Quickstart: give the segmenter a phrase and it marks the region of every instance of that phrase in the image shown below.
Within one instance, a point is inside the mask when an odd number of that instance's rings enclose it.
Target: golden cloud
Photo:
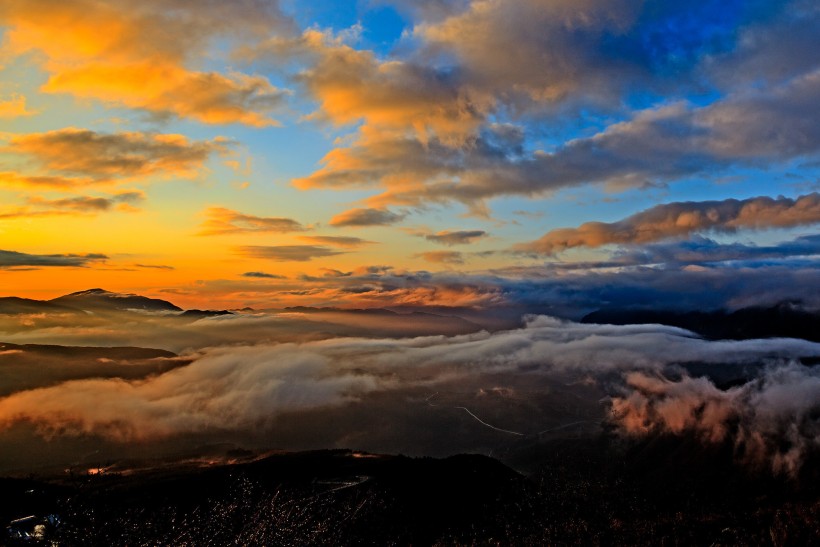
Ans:
[[[17,94],[13,94],[7,99],[0,99],[0,118],[13,118],[30,116],[37,113],[27,108],[27,100],[25,96]]]
[[[283,233],[305,231],[305,227],[297,221],[289,218],[273,217],[262,217],[245,214],[225,208],[213,207],[205,211],[207,219],[202,225],[199,235],[220,235],[242,233],[264,232]]]
[[[253,126],[264,126],[276,124],[266,114],[281,101],[285,93],[272,85],[264,77],[233,73],[202,72],[188,68],[189,59],[204,56],[207,45],[214,35],[261,35],[285,24],[284,18],[271,3],[246,0],[235,3],[221,3],[209,0],[192,5],[184,0],[165,2],[151,0],[136,4],[119,0],[104,2],[85,0],[66,2],[54,0],[11,0],[0,7],[0,23],[6,27],[6,48],[12,56],[35,52],[33,59],[51,76],[41,90],[53,93],[65,93],[147,111],[162,116],[170,115],[194,119],[204,123],[241,123]]]
[[[29,157],[48,173],[29,176],[13,173],[0,174],[0,181],[11,186],[36,186],[69,187],[91,182],[108,182],[119,179],[137,179],[155,175],[191,178],[196,177],[203,167],[205,161],[214,153],[226,153],[229,141],[219,138],[209,141],[192,141],[182,135],[132,132],[101,133],[86,129],[67,128],[46,132],[11,136],[2,151]]]
[[[431,251],[419,254],[418,256],[429,262],[445,264],[464,264],[464,259],[462,252],[452,251]]]

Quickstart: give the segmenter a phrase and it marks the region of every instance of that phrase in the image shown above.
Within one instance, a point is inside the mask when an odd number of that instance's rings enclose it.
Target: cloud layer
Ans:
[[[519,251],[552,254],[576,247],[597,247],[609,244],[640,244],[678,237],[686,237],[699,232],[731,233],[741,229],[783,228],[820,223],[820,194],[812,193],[795,199],[760,197],[743,200],[730,199],[722,201],[666,203],[646,210],[614,223],[590,222],[575,228],[555,229],[533,242],[518,245],[514,248]]]
[[[788,339],[707,342],[679,329],[654,325],[618,326],[574,324],[547,317],[531,317],[524,328],[505,332],[398,339],[334,338],[316,342],[229,346],[198,351],[192,364],[139,380],[75,380],[51,387],[18,392],[0,400],[0,427],[28,422],[47,437],[97,435],[123,443],[207,432],[246,431],[274,426],[281,420],[298,422],[301,415],[345,416],[345,408],[379,400],[388,416],[409,404],[416,414],[435,412],[423,399],[436,392],[452,393],[460,385],[480,393],[468,397],[475,412],[490,412],[498,402],[518,408],[512,415],[498,414],[495,419],[509,419],[522,434],[536,437],[562,415],[532,411],[516,393],[524,385],[545,387],[544,382],[580,383],[598,388],[576,391],[583,414],[605,419],[598,401],[601,391],[612,395],[611,417],[631,435],[666,428],[676,434],[693,428],[709,443],[729,438],[745,447],[744,458],[755,452],[772,459],[775,472],[795,472],[805,452],[817,448],[816,408],[820,387],[814,371],[796,363],[799,358],[820,356],[820,344]],[[325,447],[353,439],[365,446],[385,433],[383,427],[404,428],[402,424],[380,424],[370,421],[358,424],[337,422],[336,437],[324,439]],[[752,376],[739,388],[718,389],[708,377],[689,378],[679,364],[694,362],[713,363],[715,377],[742,369]],[[462,418],[481,436],[488,434],[504,439],[504,433],[490,430],[466,414]],[[503,402],[480,396],[492,388],[506,394]],[[535,391],[527,397],[547,397],[549,390]],[[288,446],[288,438],[280,438],[280,446]],[[786,446],[774,440],[792,439]],[[735,427],[739,415],[744,427]],[[372,399],[382,392],[387,398]],[[236,321],[231,317],[214,321]]]
[[[627,395],[613,399],[612,414],[614,421],[629,435],[668,433],[677,435],[692,433],[709,443],[731,442],[742,459],[758,467],[770,468],[776,473],[797,474],[807,453],[820,450],[820,422],[815,418],[820,405],[820,376],[817,369],[791,364],[767,368],[759,377],[738,387],[722,390],[705,378],[685,378],[675,381],[638,372],[626,375]]]

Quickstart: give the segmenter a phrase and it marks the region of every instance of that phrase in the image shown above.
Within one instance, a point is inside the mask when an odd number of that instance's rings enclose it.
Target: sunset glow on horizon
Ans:
[[[820,1],[802,0],[0,0],[0,545],[796,545],[817,543],[820,483]]]
[[[45,299],[92,287],[165,297],[187,307],[310,306],[375,307],[406,305],[473,306],[518,302],[506,284],[623,273],[627,277],[642,269],[708,271],[814,268],[820,212],[817,117],[820,76],[813,52],[817,9],[809,2],[703,2],[687,7],[661,2],[496,1],[303,3],[250,0],[229,3],[9,0],[0,7],[2,42],[0,101],[0,236],[2,295]]]

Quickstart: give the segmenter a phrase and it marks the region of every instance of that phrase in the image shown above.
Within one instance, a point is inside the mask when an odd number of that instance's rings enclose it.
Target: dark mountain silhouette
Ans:
[[[167,371],[190,363],[190,359],[180,358],[174,353],[165,350],[134,347],[89,347],[0,343],[0,397],[22,390],[44,387],[66,381],[93,378],[110,378],[137,379]]]
[[[192,321],[204,318],[221,316],[228,315],[234,315],[234,313],[230,311],[224,310],[209,310],[189,309],[178,315],[183,318],[191,319]]]
[[[606,308],[589,313],[581,319],[582,323],[626,325],[631,324],[661,324],[683,328],[696,333],[708,339],[733,339],[737,340],[757,338],[788,337],[820,342],[820,314],[802,309],[791,303],[783,303],[772,307],[754,307],[744,308],[734,311],[673,311],[669,310]]]
[[[168,301],[131,294],[114,293],[99,288],[81,291],[62,296],[49,301],[51,303],[94,312],[103,311],[140,310],[158,312],[179,312],[183,310]]]
[[[53,302],[36,300],[17,297],[2,297],[0,300],[0,314],[5,315],[31,314],[46,313],[81,313],[81,311],[74,308],[61,305]]]

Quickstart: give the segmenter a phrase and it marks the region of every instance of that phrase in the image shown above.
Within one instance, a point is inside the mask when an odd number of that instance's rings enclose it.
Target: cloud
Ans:
[[[816,441],[818,388],[817,371],[796,364],[796,359],[820,356],[820,344],[797,340],[705,341],[682,329],[653,325],[584,325],[533,315],[522,328],[501,332],[407,338],[334,338],[302,343],[257,342],[206,349],[188,356],[192,364],[142,379],[85,379],[14,393],[0,400],[0,430],[25,424],[54,441],[66,436],[92,435],[123,443],[207,433],[252,438],[253,432],[276,432],[278,447],[299,446],[307,433],[318,446],[341,445],[383,451],[397,442],[418,445],[424,434],[407,435],[418,428],[448,432],[436,445],[417,449],[413,453],[434,453],[456,445],[468,450],[505,442],[505,434],[488,428],[461,412],[453,418],[425,404],[432,393],[454,400],[495,425],[537,440],[547,430],[580,420],[594,425],[607,418],[634,435],[668,426],[678,432],[710,426],[703,442],[714,442],[722,431],[733,442],[762,449],[777,471],[793,471]],[[716,389],[710,376],[689,377],[680,363],[708,363],[716,378],[745,370],[748,378],[739,388]],[[195,323],[222,329],[256,320],[252,316],[204,319]],[[333,415],[333,428],[306,428],[304,424],[326,422]],[[485,396],[496,387],[506,395],[501,399]],[[288,430],[287,424],[298,425],[300,435]],[[739,415],[742,427],[733,429]],[[398,442],[388,431],[404,438]],[[739,460],[749,454],[738,451]]]
[[[301,189],[339,189],[381,187],[386,191],[365,201],[370,207],[383,210],[390,205],[420,206],[425,204],[460,201],[480,209],[482,200],[496,194],[495,190],[485,190],[486,185],[505,186],[509,189],[497,193],[519,193],[516,189],[528,171],[534,178],[540,166],[530,165],[522,155],[520,135],[510,142],[510,132],[505,128],[491,126],[461,146],[448,143],[431,134],[423,141],[415,134],[362,129],[358,138],[349,146],[335,149],[326,155],[319,170],[305,177],[295,179],[292,184]]]
[[[29,110],[26,105],[26,97],[18,94],[13,94],[7,99],[0,99],[0,118],[14,118],[31,116],[37,114],[37,112]]]
[[[133,206],[146,198],[143,191],[124,191],[106,197],[94,196],[77,196],[68,198],[50,199],[35,196],[27,198],[27,206],[10,208],[0,211],[0,218],[7,220],[59,216],[93,215],[114,209],[124,212],[135,212],[140,210]]]
[[[660,267],[643,267],[640,257],[612,258],[596,263],[549,263],[537,266],[511,266],[484,271],[469,272],[410,270],[378,266],[357,268],[351,271],[325,270],[325,275],[307,276],[263,285],[232,280],[211,280],[187,289],[189,295],[230,308],[243,307],[327,306],[350,308],[430,309],[437,306],[459,313],[469,312],[468,318],[489,325],[500,322],[508,327],[516,325],[522,313],[547,313],[576,320],[601,307],[680,310],[731,310],[751,306],[772,306],[784,302],[798,302],[808,310],[820,310],[820,296],[813,289],[818,267],[815,257],[797,258],[814,248],[813,241],[784,242],[781,250],[769,249],[770,258],[752,253],[742,260],[710,263],[671,262]],[[726,255],[732,249],[714,249],[714,253]]]
[[[79,188],[84,188],[91,185],[107,182],[88,177],[67,177],[52,175],[25,175],[15,172],[7,171],[5,172],[0,172],[0,186],[12,188],[35,189],[42,188],[68,190]]]
[[[96,263],[109,259],[106,255],[100,254],[87,254],[83,255],[71,254],[47,254],[43,255],[23,253],[14,251],[0,250],[0,269],[19,267],[32,267],[36,268],[45,267],[83,267]]]
[[[175,270],[175,267],[169,265],[155,264],[140,264],[138,263],[133,265],[138,268],[158,270]]]
[[[55,209],[39,210],[28,207],[16,207],[0,210],[0,219],[7,220],[28,219],[42,217],[65,216],[72,216],[84,214],[84,213],[69,210]]]
[[[239,123],[256,127],[279,126],[278,122],[260,113],[268,111],[280,105],[287,94],[273,85],[264,76],[233,73],[227,74],[190,72],[171,66],[157,66],[147,61],[139,65],[124,66],[86,67],[65,71],[51,78],[42,90],[52,93],[69,93],[84,98],[94,98],[110,103],[120,103],[133,108],[145,109],[161,115],[169,114],[210,124]]]
[[[455,245],[468,244],[476,240],[488,236],[487,232],[480,230],[460,230],[458,231],[442,231],[435,233],[425,234],[424,238],[432,242],[449,246]]]
[[[237,252],[242,255],[247,257],[267,259],[278,261],[308,261],[312,259],[338,255],[343,253],[324,246],[302,245],[285,245],[281,246],[243,246],[237,248]]]
[[[184,367],[147,381],[133,383],[121,380],[82,380],[63,384],[69,389],[57,400],[47,388],[30,391],[8,397],[0,402],[3,426],[17,420],[11,417],[29,414],[29,406],[36,401],[44,413],[37,417],[30,417],[47,432],[50,421],[42,419],[49,413],[62,414],[53,423],[61,422],[71,433],[100,434],[121,441],[135,441],[212,428],[240,428],[249,426],[263,416],[272,416],[318,406],[339,404],[354,397],[357,392],[372,388],[372,380],[355,374],[330,374],[328,360],[319,355],[293,353],[283,347],[262,349],[248,347],[218,350],[198,361],[196,368]],[[95,398],[96,411],[92,416],[90,407],[81,401]],[[240,365],[252,359],[254,364],[248,367]],[[75,410],[66,412],[69,406]]]
[[[115,193],[112,199],[118,202],[133,205],[144,201],[146,197],[144,192],[140,190],[123,190]]]
[[[776,86],[729,95],[706,106],[698,107],[682,102],[662,105],[638,112],[628,121],[613,124],[594,136],[570,141],[550,153],[537,153],[517,170],[522,176],[505,192],[497,184],[488,196],[503,193],[537,193],[552,189],[586,183],[601,183],[613,188],[638,187],[726,169],[731,166],[762,166],[815,155],[820,149],[820,137],[813,111],[809,106],[820,91],[820,73],[812,72]],[[544,175],[539,179],[528,176],[536,166]]]
[[[780,228],[814,224],[820,222],[820,194],[812,193],[795,199],[780,197],[775,199],[763,196],[744,200],[729,199],[722,201],[690,202],[678,202],[659,205],[613,223],[592,222],[586,223],[577,228],[564,228],[551,231],[535,241],[514,246],[517,251],[552,254],[576,247],[597,247],[609,244],[625,244],[644,243],[677,237],[686,237],[698,232],[732,233],[740,229]]]
[[[639,268],[629,271],[579,273],[559,276],[550,271],[530,272],[529,279],[501,282],[506,301],[545,307],[554,312],[574,318],[604,306],[616,308],[684,310],[732,310],[752,306],[772,306],[786,301],[799,302],[808,309],[820,311],[820,301],[808,287],[812,286],[812,278],[816,276],[817,266],[815,262],[791,264],[774,261],[756,268],[744,267],[691,268],[686,266],[659,270],[652,268]],[[543,279],[551,274],[552,280]]]
[[[393,224],[401,221],[405,216],[385,209],[367,209],[361,208],[347,211],[336,216],[331,219],[330,224],[336,227],[350,227],[381,226]]]
[[[199,234],[204,236],[243,233],[286,233],[303,231],[307,229],[299,222],[290,218],[274,217],[260,217],[246,214],[220,207],[213,207],[206,210],[205,214],[208,218],[202,225]]]
[[[751,245],[740,243],[722,244],[707,238],[695,236],[689,241],[683,241],[653,244],[642,246],[630,246],[614,251],[610,265],[675,264],[699,264],[732,261],[754,261],[804,256],[807,257],[820,255],[820,236],[804,236],[774,245]]]
[[[463,202],[480,214],[485,200],[504,195],[533,196],[568,187],[592,183],[603,184],[612,189],[643,187],[739,165],[753,166],[816,154],[820,148],[819,123],[809,115],[811,100],[820,92],[820,75],[810,75],[776,89],[726,98],[706,107],[694,108],[681,103],[661,106],[636,113],[632,120],[611,125],[596,135],[567,142],[551,152],[536,151],[525,155],[507,143],[497,141],[486,131],[474,139],[469,147],[451,148],[432,138],[426,144],[407,136],[364,138],[347,148],[335,150],[323,169],[296,183],[302,187],[357,187],[367,183],[385,188],[382,194],[369,198],[368,205],[382,207],[396,204],[414,206],[430,203]]]
[[[786,9],[774,13],[762,20],[755,21],[739,30],[736,49],[714,56],[707,64],[707,72],[723,87],[736,86],[738,82],[748,83],[755,82],[782,82],[815,69],[817,60],[807,52],[820,45],[820,40],[814,30],[820,22],[820,14],[810,3],[803,0],[791,2],[785,2]]]
[[[418,256],[429,262],[447,264],[464,264],[464,257],[462,253],[453,251],[431,251],[429,252],[420,253]]]
[[[102,197],[80,196],[68,198],[63,198],[50,200],[39,197],[30,197],[27,201],[30,205],[42,208],[94,213],[108,211],[118,205],[126,205],[131,206],[144,200],[146,195],[140,191],[124,191],[109,197]]]
[[[771,245],[759,245],[739,243],[720,243],[711,239],[694,235],[690,240],[665,242],[642,245],[624,245],[614,250],[608,258],[596,261],[548,262],[543,267],[556,273],[589,271],[605,269],[618,269],[623,273],[641,266],[649,266],[671,270],[702,265],[709,268],[748,269],[778,265],[797,264],[802,262],[805,267],[811,265],[820,253],[820,238],[816,236],[805,236]]]
[[[108,210],[111,208],[113,200],[104,198],[84,196],[70,198],[65,198],[54,200],[48,200],[40,198],[29,198],[28,202],[34,205],[87,212],[96,212]]]
[[[395,8],[411,15],[415,20],[427,20],[436,21],[464,10],[469,3],[469,0],[416,0],[412,1],[400,0],[390,2]]]
[[[471,208],[473,214],[488,216],[486,200],[505,195],[537,196],[564,188],[595,183],[613,190],[652,187],[689,176],[717,173],[736,166],[758,168],[816,155],[820,149],[820,122],[812,105],[820,90],[820,72],[810,71],[783,82],[730,93],[704,106],[671,100],[634,112],[624,121],[613,123],[596,134],[569,140],[549,151],[528,149],[509,129],[482,123],[462,143],[454,143],[432,132],[422,137],[412,130],[388,131],[363,126],[353,141],[326,154],[321,169],[293,182],[298,188],[380,188],[384,192],[366,199],[367,206],[383,208],[393,205],[418,207],[435,203],[461,202]]]
[[[191,141],[183,135],[132,132],[102,133],[86,129],[65,128],[52,131],[11,136],[3,151],[28,156],[46,172],[43,179],[11,174],[11,182],[25,185],[30,183],[57,186],[76,185],[82,181],[107,182],[114,180],[140,179],[152,176],[193,178],[200,172],[206,160],[212,155],[227,152],[228,141],[220,138],[209,141]]]
[[[253,278],[272,279],[286,279],[286,277],[281,275],[276,274],[272,274],[264,272],[246,272],[240,275],[243,277]]]
[[[488,94],[460,85],[458,74],[447,70],[439,70],[425,63],[399,59],[381,60],[371,51],[357,50],[343,43],[342,37],[308,28],[301,36],[293,38],[275,37],[259,46],[245,50],[245,56],[280,59],[305,58],[309,65],[307,69],[300,72],[297,79],[307,93],[319,103],[319,109],[311,115],[312,119],[326,120],[338,125],[364,122],[367,131],[399,131],[410,130],[424,140],[426,135],[433,134],[446,141],[455,143],[462,142],[480,125],[495,100]]]
[[[565,110],[581,106],[599,111],[616,109],[618,102],[638,90],[651,90],[666,95],[692,91],[694,79],[718,78],[727,85],[772,79],[773,74],[792,76],[816,68],[816,59],[806,53],[817,40],[810,31],[816,26],[818,15],[809,2],[798,0],[764,5],[752,3],[730,6],[709,0],[685,7],[678,4],[657,5],[639,1],[583,0],[579,2],[527,0],[512,3],[501,0],[475,0],[454,2],[426,2],[418,6],[400,0],[398,4],[421,19],[412,31],[425,58],[454,65],[470,86],[491,92],[503,104],[522,110]]]
[[[346,248],[355,248],[367,245],[374,244],[375,242],[362,239],[357,237],[341,236],[300,236],[299,239],[311,243],[323,244]]]
[[[560,1],[547,3],[536,0],[528,0],[512,3],[501,0],[471,1],[466,9],[438,21],[421,23],[414,30],[414,34],[431,50],[453,55],[474,83],[499,94],[506,92],[513,96],[506,100],[515,100],[516,93],[537,102],[555,102],[573,94],[609,100],[620,91],[619,87],[641,76],[641,67],[630,57],[607,51],[603,44],[609,36],[625,34],[637,21],[641,10],[640,2],[584,0],[581,4]],[[615,40],[609,47],[619,49],[620,44]]]
[[[217,37],[224,38],[259,37],[273,31],[287,31],[289,24],[274,2],[244,0],[229,9],[217,2],[210,0],[192,5],[185,0],[168,2],[148,1],[137,6],[120,0],[102,3],[85,0],[68,4],[52,0],[12,1],[0,9],[0,21],[7,29],[5,36],[7,50],[18,56],[31,52],[38,54],[32,57],[50,77],[41,90],[52,93],[69,93],[77,97],[96,99],[109,104],[145,110],[155,115],[184,117],[207,123],[241,123],[253,126],[267,126],[275,123],[266,113],[281,102],[285,93],[262,76],[237,73],[204,72],[188,69],[188,64],[206,54],[209,43]]]
[[[760,467],[770,467],[773,472],[796,476],[807,453],[820,449],[820,424],[816,417],[820,404],[820,375],[817,370],[791,362],[783,366],[768,367],[759,377],[740,386],[724,390],[717,388],[710,379],[685,377],[676,381],[639,372],[626,374],[627,394],[612,399],[612,420],[627,434],[645,436],[650,434],[669,433],[677,435],[693,433],[707,443],[731,442],[741,459]]]

